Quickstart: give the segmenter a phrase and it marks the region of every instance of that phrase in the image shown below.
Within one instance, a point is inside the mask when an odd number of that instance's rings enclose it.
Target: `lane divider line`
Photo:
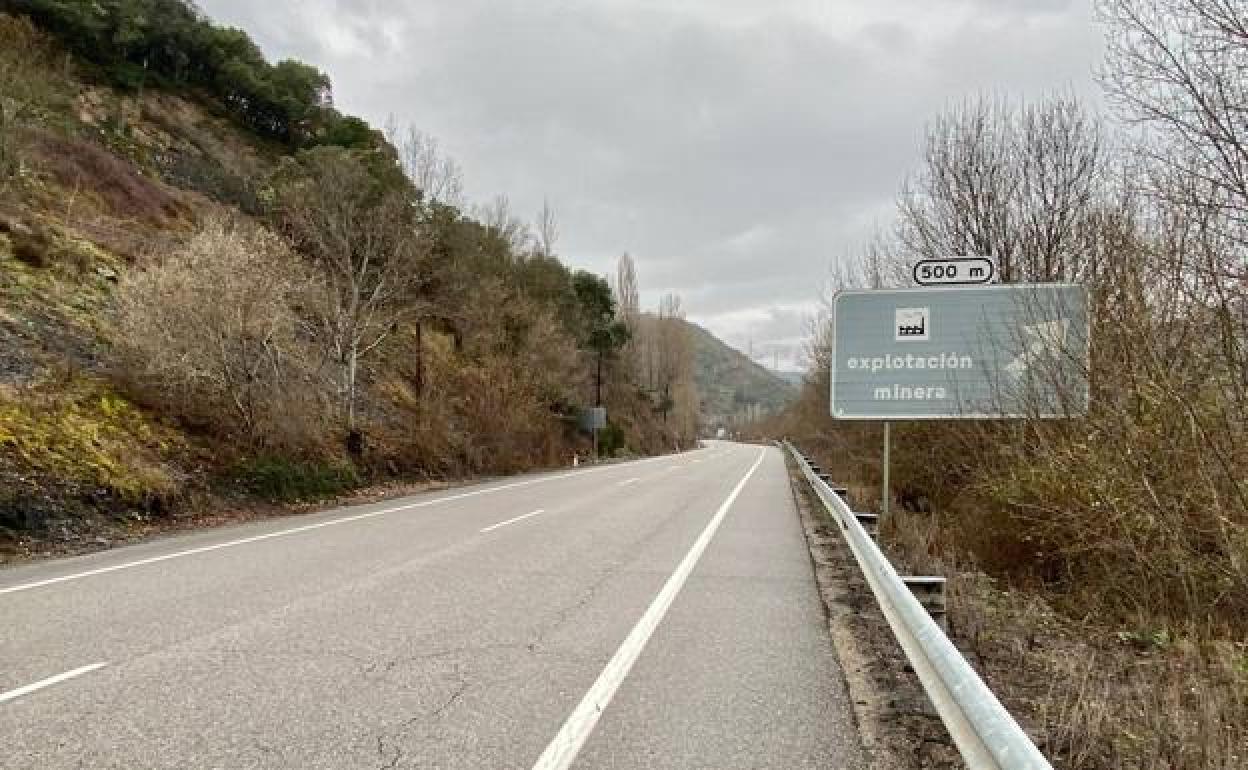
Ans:
[[[504,526],[544,513],[545,509],[537,509],[532,512],[509,519],[481,529],[479,533],[486,533]]]
[[[634,477],[632,478],[618,482],[616,486],[626,486],[636,482],[640,481],[640,477]]]
[[[731,507],[749,480],[764,460],[766,452],[765,448],[730,493],[617,651],[534,765],[532,770],[566,770],[570,767],[608,705],[699,560]]]
[[[385,515],[396,512],[426,507],[527,486],[605,471],[621,469],[622,465],[609,465],[601,467],[565,473],[490,487],[419,502],[406,504],[328,520],[249,537],[198,547],[37,581],[0,588],[0,595],[19,592],[41,587],[124,570],[179,558],[272,539]],[[629,464],[646,463],[673,458],[666,455],[637,461]]]
[[[47,687],[91,672],[107,666],[108,662],[98,662],[71,670],[7,692],[0,693],[0,703],[7,702]]]

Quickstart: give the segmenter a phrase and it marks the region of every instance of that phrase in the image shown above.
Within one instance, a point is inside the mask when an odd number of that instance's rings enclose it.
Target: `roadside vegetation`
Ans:
[[[1215,0],[1104,0],[1097,5],[1109,43],[1102,83],[1114,115],[1104,119],[1069,93],[1027,102],[993,96],[953,105],[929,124],[921,165],[901,187],[895,225],[837,271],[833,288],[907,286],[912,261],[954,255],[993,255],[1006,282],[1074,281],[1087,285],[1091,299],[1091,412],[1072,419],[893,425],[894,510],[882,533],[892,553],[910,570],[947,574],[952,580],[953,627],[960,641],[1037,736],[1057,766],[1068,768],[1236,768],[1248,765],[1248,250],[1248,80],[1248,12],[1242,4]],[[810,343],[812,367],[799,402],[783,416],[758,427],[762,434],[789,436],[852,486],[862,506],[878,501],[881,432],[879,425],[837,423],[827,416],[829,329],[820,321]]]
[[[328,77],[299,62],[268,63],[243,31],[215,26],[185,0],[113,0],[86,4],[19,0],[0,3],[0,561],[51,542],[67,549],[106,543],[157,523],[254,501],[316,500],[362,488],[518,471],[586,459],[592,442],[581,426],[584,410],[600,403],[609,414],[599,447],[606,456],[673,451],[696,440],[699,406],[679,297],[667,297],[657,314],[642,313],[633,261],[624,257],[616,281],[565,266],[557,255],[559,223],[549,204],[529,224],[514,215],[505,197],[477,207],[463,200],[462,170],[428,134],[392,125],[379,129],[334,109]]]

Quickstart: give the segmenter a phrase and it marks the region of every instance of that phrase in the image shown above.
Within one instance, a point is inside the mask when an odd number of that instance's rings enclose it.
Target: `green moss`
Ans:
[[[152,420],[101,382],[83,379],[50,393],[38,388],[19,392],[9,389],[0,390],[0,462],[42,476],[104,488],[122,500],[137,503],[174,494],[179,486],[165,462],[165,455],[183,446],[180,435]]]
[[[53,246],[56,261],[49,267],[37,267],[18,259],[4,258],[4,239],[0,235],[0,318],[17,319],[62,318],[63,325],[76,330],[86,339],[93,339],[99,336],[114,284],[95,271],[99,268],[106,268],[114,275],[122,275],[124,267],[119,259],[84,240],[74,237],[58,235]]]

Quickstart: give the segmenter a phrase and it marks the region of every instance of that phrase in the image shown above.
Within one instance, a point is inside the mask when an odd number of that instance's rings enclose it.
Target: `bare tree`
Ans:
[[[909,260],[902,245],[894,237],[882,230],[877,230],[858,253],[841,256],[830,265],[829,273],[821,292],[821,298],[825,307],[830,307],[833,295],[842,289],[859,288],[885,288],[891,286],[905,285],[912,280]]]
[[[902,221],[899,237],[912,253],[926,257],[962,255],[991,255],[997,259],[1004,278],[1011,278],[1015,245],[1010,226],[1010,209],[1005,203],[1014,196],[1018,182],[1012,168],[1009,131],[1010,117],[1008,107],[1000,100],[979,99],[948,110],[929,126],[924,152],[922,170],[904,187],[899,205]]]
[[[297,166],[285,170],[279,183],[279,218],[297,249],[313,261],[323,276],[323,298],[317,307],[325,349],[335,365],[345,424],[350,435],[355,437],[359,363],[379,348],[398,327],[399,322],[419,311],[413,298],[426,279],[427,240],[417,225],[413,204],[401,189],[384,189],[357,158],[338,148],[319,148],[303,154]]]
[[[1156,208],[1153,218],[1171,224],[1166,241],[1181,240],[1183,248],[1165,248],[1156,253],[1166,259],[1155,267],[1169,277],[1201,321],[1200,337],[1219,339],[1219,366],[1228,366],[1236,383],[1248,383],[1248,267],[1244,266],[1248,242],[1248,120],[1248,7],[1235,0],[1103,0],[1099,9],[1109,28],[1107,64],[1102,81],[1122,116],[1142,129],[1134,148],[1144,167],[1136,177]],[[1240,386],[1236,400],[1241,415],[1248,409],[1248,392]]]
[[[1138,149],[1161,174],[1151,192],[1180,205],[1199,207],[1215,220],[1210,222],[1241,249],[1248,244],[1248,78],[1248,7],[1238,0],[1101,0],[1099,7],[1108,29],[1107,65],[1102,82],[1124,117],[1145,129],[1145,138]]]
[[[616,306],[618,319],[624,323],[629,333],[629,341],[625,344],[622,355],[630,377],[640,380],[643,378],[641,355],[643,345],[639,290],[634,261],[629,254],[625,253],[618,259],[615,287],[617,301]]]
[[[542,256],[546,258],[553,258],[555,246],[559,236],[559,228],[555,213],[548,200],[544,198],[542,207],[538,213],[536,224],[536,234],[537,244]]]
[[[462,169],[458,162],[443,151],[437,138],[409,125],[405,133],[401,132],[392,115],[385,128],[386,136],[398,151],[399,159],[405,173],[427,203],[437,203],[463,209],[464,202]]]
[[[660,410],[666,420],[676,404],[675,397],[678,386],[682,380],[691,379],[692,363],[692,353],[688,328],[685,321],[679,294],[669,293],[661,297],[655,332],[656,373],[660,404]]]
[[[474,214],[486,229],[502,241],[513,254],[520,254],[526,251],[533,237],[526,225],[513,214],[509,198],[503,194],[498,194],[488,204],[475,207]]]
[[[1105,158],[1100,126],[1072,96],[1050,96],[1037,105],[1014,107],[1002,99],[980,98],[947,110],[929,126],[921,171],[908,181],[899,200],[900,222],[897,236],[910,257],[929,258],[968,255],[990,255],[997,260],[1003,281],[1040,280],[1075,280],[1088,274],[1095,267],[1077,256],[1087,250],[1088,220],[1099,204],[1105,175]]]

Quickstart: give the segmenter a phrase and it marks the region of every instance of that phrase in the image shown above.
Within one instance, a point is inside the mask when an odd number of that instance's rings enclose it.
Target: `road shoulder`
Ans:
[[[869,770],[912,770],[961,766],[938,716],[928,702],[920,684],[896,642],[837,527],[811,496],[807,484],[786,456],[786,464],[793,496],[799,511],[829,629],[838,658]]]

